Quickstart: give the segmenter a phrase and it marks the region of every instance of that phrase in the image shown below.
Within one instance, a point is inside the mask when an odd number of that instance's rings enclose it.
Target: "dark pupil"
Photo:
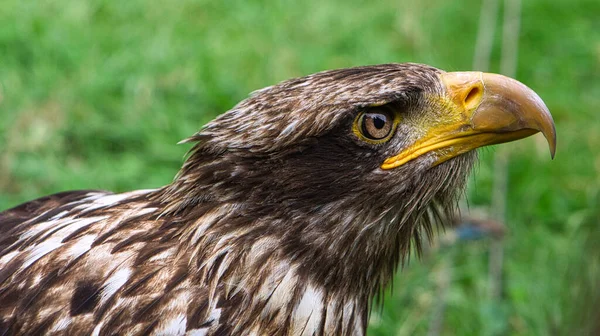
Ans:
[[[386,117],[385,115],[377,114],[372,116],[373,123],[374,127],[378,129],[382,129],[386,124]]]
[[[372,113],[366,113],[362,121],[362,132],[366,137],[379,140],[385,138],[390,132],[392,126],[390,122],[390,115],[383,113]]]

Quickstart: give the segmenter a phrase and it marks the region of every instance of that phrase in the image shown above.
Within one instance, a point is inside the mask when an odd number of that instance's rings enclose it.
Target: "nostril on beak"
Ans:
[[[469,110],[473,109],[477,107],[481,101],[481,99],[483,94],[483,90],[479,85],[475,85],[470,88],[470,89],[465,96],[463,102],[465,109]]]

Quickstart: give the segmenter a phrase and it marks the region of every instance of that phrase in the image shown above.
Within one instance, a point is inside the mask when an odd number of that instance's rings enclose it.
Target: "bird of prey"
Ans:
[[[476,159],[476,147],[512,141],[541,131],[548,141],[552,155],[555,149],[555,129],[550,113],[538,95],[520,82],[500,75],[477,72],[447,72],[425,65],[408,63],[367,66],[321,72],[261,89],[206,125],[185,141],[195,143],[173,183],[155,190],[142,190],[117,194],[104,191],[70,191],[40,198],[0,213],[0,335],[364,335],[372,302],[410,253],[437,225],[449,222],[470,169]]]

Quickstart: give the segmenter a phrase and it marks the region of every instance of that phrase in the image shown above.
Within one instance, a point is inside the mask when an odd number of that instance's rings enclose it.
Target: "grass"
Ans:
[[[156,187],[169,183],[181,164],[187,147],[174,145],[215,116],[227,110],[252,91],[285,79],[331,68],[378,63],[411,61],[425,63],[449,70],[467,70],[471,67],[480,6],[480,1],[351,1],[189,1],[32,1],[4,0],[0,13],[0,210],[39,196],[68,189],[105,189],[119,191]],[[507,218],[509,233],[505,241],[504,287],[501,299],[488,298],[488,241],[453,246],[420,261],[415,259],[398,275],[393,292],[386,295],[383,305],[373,311],[370,335],[427,335],[434,312],[442,300],[446,303],[442,335],[504,335],[591,334],[590,323],[597,316],[600,276],[599,217],[600,193],[600,23],[600,3],[594,0],[523,1],[519,59],[517,77],[543,96],[555,118],[558,135],[557,159],[550,161],[543,139],[539,137],[504,146],[510,154]],[[484,150],[467,195],[471,206],[490,210],[493,172],[493,150]],[[499,42],[493,51],[492,71],[499,71]],[[449,282],[443,298],[438,293],[444,281]]]

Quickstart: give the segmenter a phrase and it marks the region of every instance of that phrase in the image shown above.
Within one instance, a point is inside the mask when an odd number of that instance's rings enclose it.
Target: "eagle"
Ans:
[[[517,140],[541,131],[547,140],[553,158],[556,144],[556,133],[551,114],[539,96],[524,84],[501,75],[478,72],[447,72],[423,64],[405,63],[366,66],[325,71],[258,90],[183,142],[194,143],[173,182],[158,189],[116,193],[105,191],[67,191],[33,200],[0,213],[0,335],[365,335],[372,302],[411,253],[419,252],[424,238],[451,221],[479,147]]]

